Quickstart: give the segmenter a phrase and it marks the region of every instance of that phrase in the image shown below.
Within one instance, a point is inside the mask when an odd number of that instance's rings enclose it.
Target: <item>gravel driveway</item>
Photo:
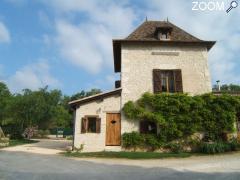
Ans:
[[[33,149],[24,151],[22,146],[21,151],[13,151],[13,149],[5,149],[0,151],[0,180],[57,180],[70,180],[74,179],[79,180],[123,180],[127,179],[136,180],[171,180],[175,179],[180,180],[188,180],[192,179],[207,180],[226,180],[228,179],[235,180],[240,180],[240,153],[216,156],[203,156],[180,159],[147,160],[136,160],[114,159],[79,159],[69,158],[59,155],[54,155],[53,151],[49,153],[30,152],[34,150]],[[52,146],[46,141],[35,144],[32,148],[35,148],[43,150],[54,150],[55,147],[56,152],[60,151],[64,143],[62,142],[58,143],[53,141],[56,145]]]

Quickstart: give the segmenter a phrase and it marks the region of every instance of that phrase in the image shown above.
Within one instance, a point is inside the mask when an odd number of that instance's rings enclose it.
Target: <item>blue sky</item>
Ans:
[[[147,16],[149,20],[163,20],[167,18],[173,23],[200,38],[206,40],[216,40],[218,44],[209,52],[209,63],[213,83],[219,79],[223,83],[240,83],[240,57],[239,53],[240,47],[240,28],[239,24],[240,12],[240,7],[235,8],[228,14],[224,11],[212,11],[208,10],[202,11],[192,11],[192,1],[186,0],[144,0],[140,1],[134,0],[60,0],[0,0],[0,80],[6,83],[12,92],[19,92],[24,88],[29,88],[33,90],[49,85],[50,88],[56,88],[61,89],[64,93],[69,95],[77,92],[81,90],[88,90],[92,88],[100,88],[104,90],[113,89],[114,81],[119,78],[119,74],[114,74],[113,68],[112,41],[113,38],[124,38],[143,22]],[[215,2],[224,2],[227,10],[230,0],[216,1]],[[210,2],[207,0],[202,0],[198,2]]]

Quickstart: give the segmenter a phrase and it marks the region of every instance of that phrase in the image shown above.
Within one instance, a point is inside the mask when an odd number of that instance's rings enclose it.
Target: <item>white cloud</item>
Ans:
[[[18,92],[26,88],[33,90],[38,90],[36,89],[41,88],[48,85],[52,88],[59,87],[61,84],[58,80],[51,75],[49,65],[45,62],[38,62],[38,63],[27,65],[23,67],[16,71],[14,75],[13,75],[7,79],[7,83],[9,87],[12,92]]]
[[[99,48],[94,44],[96,43],[92,42],[90,37],[89,36],[87,29],[83,30],[82,31],[80,27],[62,21],[58,21],[57,24],[57,30],[58,34],[56,39],[58,44],[59,45],[61,54],[68,60],[75,65],[79,66],[93,73],[98,72],[102,66],[103,60],[101,53],[100,54],[97,48]]]
[[[54,0],[50,1],[45,1],[46,4],[55,8],[57,18],[56,23],[56,28],[57,34],[56,41],[62,56],[71,63],[80,67],[81,68],[86,70],[91,73],[98,73],[105,67],[109,67],[113,68],[112,39],[115,38],[125,36],[133,30],[133,23],[136,18],[134,11],[125,4],[114,1],[106,0],[102,1],[92,0],[87,1],[77,0],[71,0],[67,1],[61,0]],[[83,13],[86,15],[86,19],[80,23],[75,23],[79,21],[72,15],[78,13]],[[70,18],[66,18],[66,16],[70,14],[71,14]],[[62,16],[58,14],[63,14]]]
[[[10,41],[10,34],[6,26],[1,22],[0,23],[0,43],[9,43]]]
[[[192,11],[192,1],[180,0],[176,1],[176,0],[161,1],[157,0],[148,0],[147,14],[150,20],[152,18],[156,20],[169,18],[170,21],[187,31],[201,39],[208,40],[216,40],[217,42],[215,46],[210,50],[209,57],[209,61],[212,77],[213,84],[218,79],[222,81],[222,83],[240,83],[240,79],[235,78],[240,76],[240,72],[235,70],[240,64],[239,55],[238,53],[240,49],[240,26],[237,25],[240,17],[240,13],[239,9],[234,9],[229,15],[224,11]],[[229,6],[229,1],[224,0],[226,8]],[[206,2],[208,0],[202,0]]]
[[[240,26],[237,25],[240,17],[240,12],[236,7],[229,15],[224,11],[192,11],[192,1],[186,0],[145,0],[141,1],[141,7],[138,7],[138,3],[134,4],[129,0],[118,1],[114,0],[90,0],[86,1],[78,0],[50,0],[42,0],[46,5],[52,7],[55,11],[58,46],[63,57],[70,62],[90,72],[95,73],[100,71],[106,67],[113,67],[112,46],[111,40],[114,38],[124,37],[131,33],[136,26],[135,22],[141,22],[140,18],[148,16],[148,19],[159,20],[168,19],[173,23],[194,35],[205,40],[216,40],[217,43],[209,54],[209,61],[213,82],[218,79],[225,83],[236,82],[240,83],[236,78],[240,76],[240,72],[235,69],[240,65],[238,52],[240,48]],[[230,5],[228,0],[224,0],[226,8]]]

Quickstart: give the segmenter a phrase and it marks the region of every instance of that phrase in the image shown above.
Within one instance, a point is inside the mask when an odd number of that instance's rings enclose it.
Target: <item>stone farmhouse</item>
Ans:
[[[156,93],[167,92],[171,93],[178,92],[188,93],[191,95],[201,94],[211,92],[211,81],[208,64],[208,52],[214,45],[216,41],[204,41],[197,38],[171,23],[167,21],[145,21],[133,32],[126,39],[113,39],[114,71],[120,74],[120,80],[115,82],[115,89],[111,91],[99,94],[70,102],[70,106],[74,109],[74,146],[79,148],[82,145],[84,145],[84,151],[121,151],[121,134],[127,132],[138,131],[143,132],[155,128],[153,124],[142,123],[129,121],[124,115],[121,110],[125,103],[129,101],[134,101],[140,98],[143,93],[148,92]]]

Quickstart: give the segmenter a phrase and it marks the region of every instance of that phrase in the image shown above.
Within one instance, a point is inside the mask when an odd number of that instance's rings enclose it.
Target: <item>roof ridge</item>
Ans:
[[[99,96],[103,96],[104,95],[113,93],[121,90],[123,88],[117,88],[113,90],[100,93],[94,95],[79,99],[71,101],[68,103],[69,105],[78,103],[83,101],[87,101],[86,100],[94,98]]]

